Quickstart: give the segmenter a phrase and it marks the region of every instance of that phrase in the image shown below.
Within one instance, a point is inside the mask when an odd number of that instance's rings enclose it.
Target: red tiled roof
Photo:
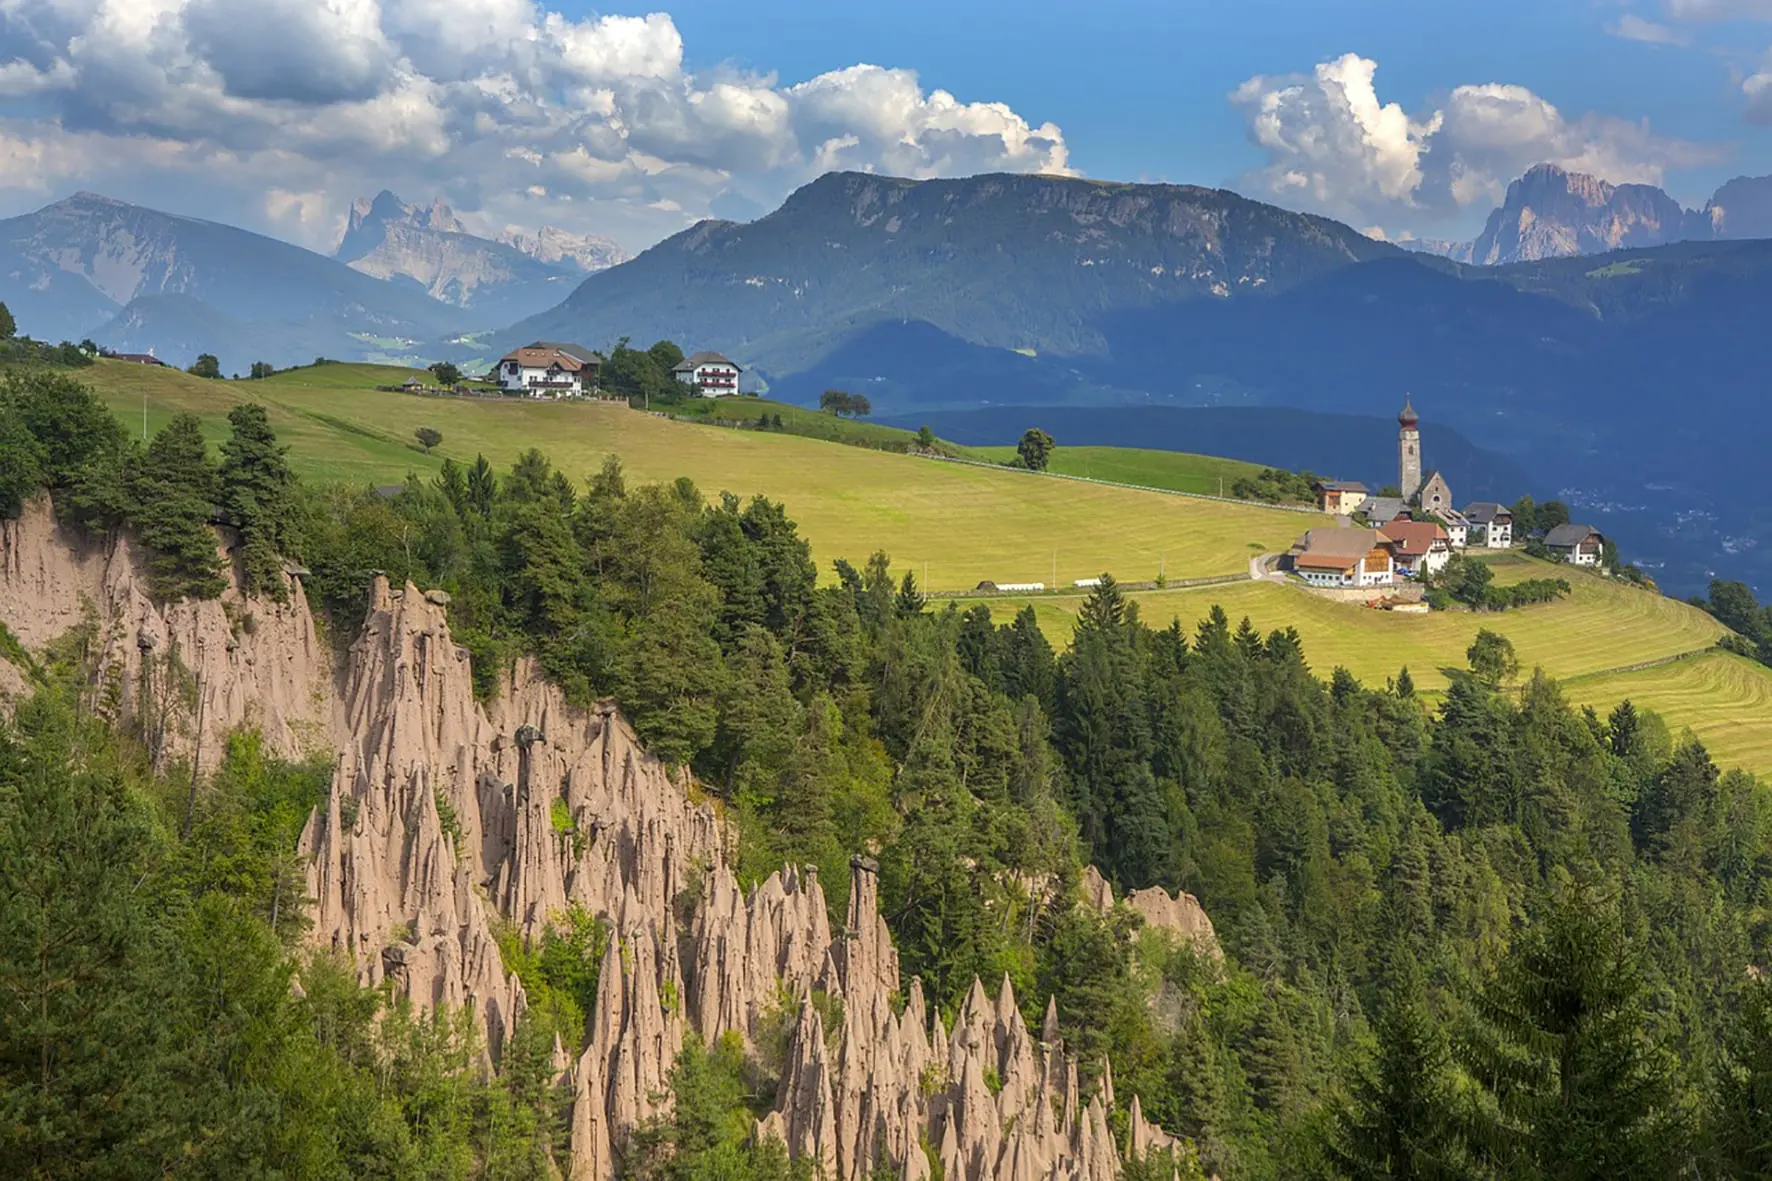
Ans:
[[[1448,535],[1445,529],[1437,523],[1398,520],[1387,524],[1382,529],[1383,534],[1396,544],[1399,553],[1404,556],[1414,557],[1429,553],[1435,541],[1448,541]]]

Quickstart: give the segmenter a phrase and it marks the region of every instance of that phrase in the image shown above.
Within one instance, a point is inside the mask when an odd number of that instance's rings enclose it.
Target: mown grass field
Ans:
[[[1236,478],[1256,476],[1262,469],[1261,465],[1210,456],[1158,450],[1093,446],[1068,447],[1061,443],[1052,453],[1048,469],[1055,473],[1205,495],[1228,495]],[[1016,456],[1016,447],[1010,446],[969,448],[969,453],[994,462],[1007,462]]]
[[[1656,709],[1675,729],[1690,728],[1725,766],[1738,766],[1764,774],[1772,773],[1772,670],[1745,658],[1720,651],[1692,659],[1625,673],[1578,678],[1565,683],[1565,693],[1575,702],[1606,710],[1624,697]]]
[[[532,445],[579,478],[617,454],[636,480],[693,478],[705,492],[763,493],[786,502],[827,575],[831,558],[859,561],[879,547],[933,588],[967,589],[982,579],[1051,583],[1055,553],[1060,585],[1107,570],[1128,581],[1151,578],[1161,562],[1171,578],[1240,572],[1252,553],[1279,550],[1320,517],[1248,506],[1228,505],[939,462],[774,433],[669,421],[619,407],[431,398],[374,391],[412,375],[394,367],[343,365],[297,370],[260,382],[204,382],[175,371],[106,362],[77,374],[100,391],[125,423],[138,430],[145,398],[150,432],[179,410],[199,413],[212,440],[226,436],[226,411],[242,400],[262,401],[298,467],[309,477],[386,484],[483,451],[501,467]],[[1406,665],[1423,693],[1441,690],[1479,628],[1489,627],[1509,635],[1526,670],[1538,665],[1565,683],[1571,699],[1606,710],[1626,696],[1705,739],[1720,763],[1772,774],[1772,669],[1719,653],[1623,672],[1614,670],[1702,651],[1723,633],[1714,619],[1680,602],[1576,572],[1510,556],[1493,563],[1500,582],[1562,572],[1574,588],[1564,601],[1493,615],[1454,613],[1406,616],[1329,602],[1292,587],[1254,581],[1132,595],[1148,622],[1193,625],[1216,603],[1263,630],[1296,626],[1313,668],[1324,675],[1338,665],[1377,685]],[[1204,457],[1060,446],[1083,475],[1154,485],[1247,466]],[[1080,594],[982,599],[1004,620],[1031,600],[1054,643],[1064,644],[1083,599]],[[434,455],[423,455],[411,435],[419,425],[435,426],[446,438]],[[755,409],[733,401],[722,412]],[[843,429],[888,430],[849,422]]]
[[[1445,689],[1450,671],[1466,667],[1465,651],[1483,627],[1508,635],[1527,674],[1536,666],[1565,683],[1572,700],[1606,710],[1625,697],[1659,712],[1676,733],[1687,726],[1706,740],[1720,763],[1772,774],[1772,669],[1721,653],[1629,672],[1610,671],[1709,649],[1726,630],[1704,611],[1648,591],[1522,557],[1492,562],[1499,584],[1559,574],[1571,582],[1571,595],[1558,602],[1498,613],[1438,612],[1427,615],[1403,615],[1330,601],[1293,586],[1253,582],[1130,594],[1147,623],[1161,627],[1178,618],[1189,631],[1218,603],[1236,623],[1245,616],[1262,632],[1292,626],[1300,633],[1308,662],[1320,676],[1344,666],[1366,685],[1381,685],[1406,665],[1418,689],[1429,694]],[[1082,595],[985,599],[996,618],[1006,620],[1031,601],[1049,638],[1056,644],[1068,642]]]
[[[1230,505],[941,462],[774,433],[666,420],[620,406],[423,397],[374,390],[404,380],[412,371],[378,366],[332,365],[293,371],[260,381],[204,382],[170,370],[106,362],[80,373],[129,425],[139,425],[145,395],[150,431],[180,410],[201,414],[212,439],[225,436],[227,411],[240,401],[261,401],[304,476],[374,483],[399,482],[409,471],[434,472],[445,456],[470,463],[478,452],[503,468],[529,447],[539,448],[573,478],[583,479],[613,453],[636,480],[648,481],[690,476],[709,497],[727,489],[744,497],[760,492],[785,503],[827,575],[831,558],[860,562],[878,548],[931,589],[966,589],[981,581],[1066,583],[1110,571],[1127,580],[1195,577],[1243,571],[1251,554],[1281,549],[1322,517],[1249,505]],[[445,438],[432,456],[421,453],[411,433],[420,426],[434,426]]]

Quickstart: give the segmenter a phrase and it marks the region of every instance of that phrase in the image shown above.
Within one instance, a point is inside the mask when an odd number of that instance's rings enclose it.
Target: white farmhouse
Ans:
[[[502,357],[493,375],[502,392],[538,398],[574,397],[595,392],[602,358],[594,352],[573,344],[539,341],[517,349]]]
[[[1470,545],[1502,550],[1511,547],[1513,540],[1512,534],[1513,520],[1511,512],[1504,506],[1495,502],[1476,502],[1466,506],[1462,513],[1469,524],[1468,536]]]
[[[1292,556],[1292,568],[1301,579],[1313,586],[1340,588],[1390,586],[1396,583],[1395,545],[1388,536],[1374,528],[1331,528],[1309,529]]]
[[[1605,541],[1604,536],[1592,526],[1571,523],[1556,526],[1548,531],[1545,537],[1545,544],[1557,557],[1574,565],[1599,566],[1603,562]]]
[[[738,394],[738,380],[743,368],[717,352],[703,351],[687,357],[673,368],[672,373],[678,382],[692,387],[699,396],[708,397],[730,396]]]

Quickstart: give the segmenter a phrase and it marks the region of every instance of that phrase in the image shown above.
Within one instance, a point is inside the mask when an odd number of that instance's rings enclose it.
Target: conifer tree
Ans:
[[[1617,901],[1574,885],[1518,940],[1502,970],[1477,999],[1474,1023],[1459,1052],[1466,1071],[1486,1088],[1485,1118],[1476,1126],[1481,1155],[1503,1175],[1566,1178],[1672,1178],[1685,1166],[1686,1131],[1677,1108],[1673,1062],[1647,1035],[1640,953],[1625,934]]]
[[[219,470],[220,504],[225,516],[242,534],[241,561],[244,589],[247,594],[265,593],[281,601],[288,591],[281,572],[280,557],[292,545],[295,477],[286,460],[287,448],[278,444],[263,406],[250,403],[237,406],[229,413],[230,436],[221,446],[222,461]]]
[[[199,419],[193,414],[179,414],[157,433],[129,480],[134,507],[133,522],[150,553],[149,565],[155,595],[162,599],[217,597],[225,587],[214,532],[210,524],[216,505],[216,473],[210,462]]]
[[[1348,1097],[1337,1114],[1330,1137],[1329,1155],[1338,1172],[1352,1181],[1420,1181],[1482,1176],[1464,1146],[1452,1055],[1446,1035],[1429,1010],[1420,975],[1411,957],[1401,956],[1376,1025],[1377,1043],[1370,1058],[1354,1073]]]

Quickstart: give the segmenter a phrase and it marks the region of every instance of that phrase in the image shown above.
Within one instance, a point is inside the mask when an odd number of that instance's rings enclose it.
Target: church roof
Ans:
[[[1420,418],[1413,409],[1409,398],[1406,394],[1404,407],[1398,416],[1398,423],[1404,427],[1412,427],[1418,424]]]

